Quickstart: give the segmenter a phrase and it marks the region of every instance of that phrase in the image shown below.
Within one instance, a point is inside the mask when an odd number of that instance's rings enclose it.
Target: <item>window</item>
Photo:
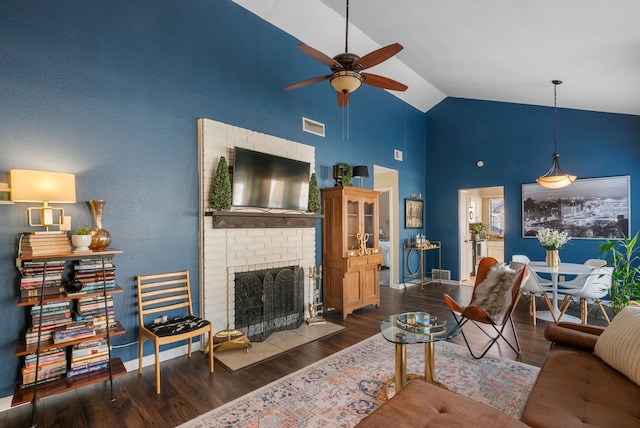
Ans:
[[[500,198],[501,199],[489,199],[490,220],[489,229],[489,234],[495,234],[504,235],[504,199]]]

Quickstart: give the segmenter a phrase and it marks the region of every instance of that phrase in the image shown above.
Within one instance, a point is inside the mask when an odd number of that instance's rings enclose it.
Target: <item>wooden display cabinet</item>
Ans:
[[[380,299],[379,271],[384,257],[379,251],[378,231],[379,227],[379,205],[378,200],[380,192],[360,188],[336,186],[337,187],[322,189],[323,235],[323,301],[325,308],[335,308],[341,311],[343,319],[355,310],[370,305],[380,306]],[[363,246],[363,238],[368,238]]]

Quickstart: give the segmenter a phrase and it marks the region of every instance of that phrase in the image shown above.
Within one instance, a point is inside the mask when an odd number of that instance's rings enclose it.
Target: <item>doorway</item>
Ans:
[[[459,215],[459,277],[462,285],[473,285],[475,281],[475,274],[478,262],[484,257],[489,256],[496,258],[500,262],[504,262],[504,237],[505,233],[504,210],[504,189],[501,185],[491,187],[463,189],[459,189],[459,205],[458,209]],[[486,226],[486,232],[479,235],[472,234],[473,226],[481,224]]]
[[[376,165],[374,165],[374,189],[381,192],[379,200],[379,235],[380,249],[384,257],[381,284],[393,288],[400,288],[399,281],[399,227],[398,176],[399,171]]]

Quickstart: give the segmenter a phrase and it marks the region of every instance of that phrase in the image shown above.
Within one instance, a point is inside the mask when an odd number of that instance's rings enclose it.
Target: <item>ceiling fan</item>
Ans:
[[[351,93],[358,89],[362,83],[379,88],[400,91],[404,91],[409,87],[392,79],[374,74],[361,72],[361,71],[379,64],[394,56],[404,48],[401,44],[395,43],[376,50],[362,57],[348,52],[349,4],[349,0],[346,0],[346,23],[345,52],[337,55],[332,58],[317,50],[305,44],[299,44],[298,47],[306,54],[312,58],[330,67],[332,72],[329,74],[308,79],[285,87],[285,90],[295,89],[329,79],[331,85],[337,92],[337,101],[340,108],[345,107],[348,103]]]

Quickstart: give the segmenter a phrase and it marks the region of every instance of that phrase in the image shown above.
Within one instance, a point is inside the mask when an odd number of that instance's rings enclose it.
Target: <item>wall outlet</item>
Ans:
[[[71,216],[66,216],[66,214],[63,218],[62,224],[59,226],[59,230],[62,231],[70,231],[71,229]]]
[[[558,281],[561,282],[565,282],[566,278],[564,275],[560,275]]]

